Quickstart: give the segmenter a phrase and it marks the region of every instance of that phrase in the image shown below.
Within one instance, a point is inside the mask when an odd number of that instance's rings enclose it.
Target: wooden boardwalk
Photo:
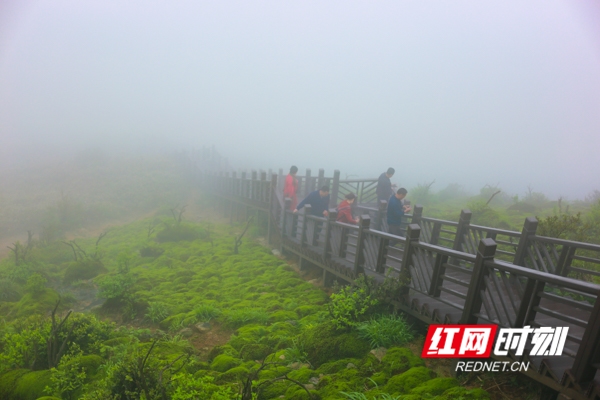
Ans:
[[[423,217],[422,207],[416,206],[413,215],[407,217],[406,238],[385,233],[385,202],[376,205],[373,196],[373,180],[340,181],[337,170],[333,178],[326,178],[321,170],[317,177],[310,177],[310,171],[301,178],[301,192],[307,193],[322,184],[333,183],[332,206],[350,190],[360,195],[356,210],[361,216],[359,225],[352,225],[336,222],[334,209],[326,219],[310,215],[310,206],[305,207],[302,213],[293,214],[281,195],[282,174],[253,173],[249,176],[224,173],[206,173],[200,175],[202,185],[217,196],[222,210],[235,219],[251,210],[263,211],[268,219],[268,240],[279,245],[283,252],[293,253],[300,258],[300,266],[313,265],[322,268],[324,284],[337,280],[350,283],[362,273],[381,282],[388,277],[401,283],[404,289],[395,302],[397,308],[427,323],[456,324],[492,323],[507,328],[569,326],[569,332],[562,356],[546,357],[517,356],[511,352],[505,357],[492,357],[501,361],[530,361],[532,366],[523,373],[555,390],[562,399],[600,399],[600,300],[600,285],[594,283],[600,276],[600,246],[545,237],[536,235],[537,221],[528,217],[521,232],[508,231],[470,224],[470,211],[462,210],[458,223]]]

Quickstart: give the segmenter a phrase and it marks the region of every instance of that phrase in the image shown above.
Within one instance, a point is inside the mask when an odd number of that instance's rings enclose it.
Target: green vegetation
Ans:
[[[412,330],[400,316],[386,314],[385,299],[394,288],[389,282],[377,290],[368,279],[360,279],[355,286],[342,287],[331,297],[302,278],[267,249],[246,239],[235,254],[233,239],[243,228],[182,222],[176,217],[166,216],[166,223],[156,223],[156,218],[113,229],[98,243],[98,238],[80,239],[71,248],[60,241],[35,243],[18,265],[12,256],[0,262],[0,286],[7,288],[0,300],[0,312],[4,321],[0,326],[0,391],[3,399],[78,399],[94,400],[107,399],[270,399],[282,396],[289,399],[331,399],[352,398],[389,399],[408,394],[417,398],[450,398],[449,391],[462,389],[456,381],[438,377],[410,350],[400,347],[412,338]],[[65,312],[90,298],[80,295],[83,289],[103,300],[91,313]],[[198,233],[194,238],[172,233],[183,225],[187,231]],[[388,347],[380,359],[370,352],[373,347]],[[465,397],[475,392],[464,388]]]
[[[567,219],[580,217],[574,225],[581,225],[580,235],[572,234],[569,239],[600,243],[600,192],[595,191],[583,200],[568,201],[561,197],[556,200],[550,200],[542,193],[534,191],[530,186],[523,196],[507,194],[501,187],[489,185],[484,186],[477,195],[473,196],[468,194],[465,189],[458,184],[451,184],[437,191],[435,181],[421,184],[409,189],[407,197],[414,204],[420,204],[424,206],[424,216],[452,221],[458,221],[461,209],[469,209],[472,213],[471,223],[479,225],[511,230],[520,231],[526,217],[537,216],[540,221],[549,218]],[[558,232],[551,230],[542,232],[549,236],[566,238],[558,235],[563,234],[562,229]],[[568,223],[574,221],[562,221]]]

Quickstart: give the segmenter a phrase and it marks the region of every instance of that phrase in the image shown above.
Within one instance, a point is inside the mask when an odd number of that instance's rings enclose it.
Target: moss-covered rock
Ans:
[[[431,379],[436,375],[433,371],[425,367],[414,367],[403,373],[395,376],[394,376],[388,380],[385,389],[388,393],[395,394],[407,394],[409,391]]]
[[[455,399],[468,400],[484,400],[490,398],[489,394],[483,389],[468,389],[461,386],[457,386],[447,390],[441,395],[436,400],[451,400]]]
[[[12,370],[0,375],[0,399],[9,399],[13,396],[18,380],[24,375],[30,372],[29,370],[25,369],[15,369],[17,370]]]
[[[47,394],[43,391],[51,382],[51,370],[43,370],[41,371],[37,371],[29,372],[21,376],[16,383],[13,396],[14,399],[25,400],[35,400]]]
[[[217,380],[217,383],[236,382],[240,381],[248,377],[249,373],[248,369],[242,366],[238,366],[230,369],[220,375]]]
[[[291,371],[291,368],[290,368],[286,366],[274,366],[270,368],[266,368],[259,372],[259,379],[263,380],[264,379],[272,379],[280,377],[284,375],[285,375]]]
[[[332,398],[337,398],[340,392],[346,392],[363,391],[365,379],[361,377],[356,369],[347,369],[336,374],[323,376],[318,383],[317,388],[320,395],[323,399]]]
[[[300,369],[292,371],[288,373],[288,377],[304,384],[308,384],[311,378],[319,376],[319,374],[317,371],[307,368],[300,368]]]
[[[285,399],[292,400],[317,400],[321,398],[321,397],[317,391],[313,390],[308,391],[304,388],[297,385],[292,385],[285,391]]]
[[[326,375],[330,374],[334,374],[347,368],[348,364],[359,365],[361,360],[352,358],[346,358],[340,360],[332,361],[321,365],[317,370],[318,373]]]
[[[289,387],[291,386],[291,383],[287,381],[278,381],[269,383],[264,380],[262,380],[256,383],[260,386],[260,390],[258,396],[258,400],[263,400],[274,399],[284,395]]]
[[[228,370],[241,364],[241,360],[225,354],[222,354],[215,357],[211,364],[211,369],[221,372],[225,372]]]
[[[430,380],[416,387],[410,391],[410,394],[425,396],[435,396],[440,395],[449,389],[454,387],[459,386],[459,382],[455,378],[439,377]]]
[[[425,365],[423,360],[412,353],[411,349],[405,348],[396,347],[388,349],[381,362],[382,365],[381,370],[385,372],[389,377],[406,371],[411,368]]]

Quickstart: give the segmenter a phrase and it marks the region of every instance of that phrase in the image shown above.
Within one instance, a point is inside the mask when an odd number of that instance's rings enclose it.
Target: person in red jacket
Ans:
[[[296,166],[292,166],[289,173],[286,177],[283,194],[284,198],[291,198],[291,203],[290,210],[294,210],[297,205],[297,191],[298,181],[296,178],[296,176],[298,169]]]
[[[352,193],[348,193],[345,198],[338,206],[338,212],[336,220],[340,222],[351,224],[357,224],[359,219],[352,216],[351,205],[355,202],[356,196]]]

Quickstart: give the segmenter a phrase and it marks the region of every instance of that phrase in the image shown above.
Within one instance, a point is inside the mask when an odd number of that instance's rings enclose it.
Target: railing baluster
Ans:
[[[327,259],[331,258],[331,235],[332,229],[337,217],[337,211],[330,211],[327,218],[325,229],[324,252],[324,257]]]
[[[354,272],[357,276],[360,273],[364,273],[363,265],[364,261],[364,257],[363,252],[364,247],[365,231],[369,230],[370,224],[370,217],[367,215],[361,215],[359,222],[359,226],[357,242],[355,258],[354,263]]]
[[[409,268],[412,262],[412,257],[414,253],[414,245],[418,244],[421,230],[419,226],[415,224],[410,224],[407,228],[404,250],[402,258],[401,267],[398,280],[401,287],[401,294],[408,294],[411,278],[410,272]]]
[[[480,241],[466,298],[460,323],[465,324],[476,324],[478,317],[474,315],[480,311],[482,303],[481,291],[484,289],[485,283],[484,279],[487,273],[487,269],[484,262],[493,260],[496,250],[497,244],[491,239],[487,239],[487,238]]]

